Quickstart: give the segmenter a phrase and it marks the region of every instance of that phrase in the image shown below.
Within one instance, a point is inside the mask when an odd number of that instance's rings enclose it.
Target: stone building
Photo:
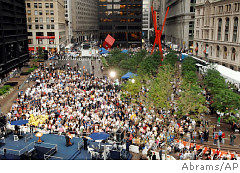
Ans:
[[[167,19],[165,27],[166,31],[165,32],[166,35],[165,40],[166,42],[170,42],[173,44],[177,45],[181,49],[189,50],[193,50],[194,29],[195,8],[194,8],[196,0],[165,0],[166,4],[166,8],[168,7],[170,8]]]
[[[239,30],[240,8],[240,0],[197,0],[196,6],[195,25],[194,50],[194,55],[206,60],[212,62],[218,63],[232,69],[240,71],[240,34]]]
[[[97,40],[98,38],[98,0],[72,0],[71,5],[72,10],[71,13],[72,19],[71,17],[72,27],[72,33],[74,41],[80,43],[80,42]]]
[[[28,38],[29,50],[33,52],[37,51],[40,46],[45,50],[52,52],[58,52],[61,50],[63,50],[67,43],[66,34],[66,28],[64,6],[64,0],[46,0],[42,1],[38,0],[26,0],[26,7],[28,34]]]

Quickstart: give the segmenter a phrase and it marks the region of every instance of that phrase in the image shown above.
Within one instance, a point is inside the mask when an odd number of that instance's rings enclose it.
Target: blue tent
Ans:
[[[131,72],[129,72],[123,76],[122,75],[122,79],[127,79],[135,77],[133,76],[137,76],[137,75]]]
[[[28,123],[30,121],[26,120],[21,120],[17,121],[13,121],[12,120],[11,125],[23,125]]]
[[[105,48],[100,48],[99,50],[101,55],[102,54],[106,54],[110,52],[105,49]]]
[[[122,50],[122,53],[128,53],[128,50],[124,49],[126,50]]]
[[[52,57],[48,59],[51,60],[55,58],[55,56]]]
[[[110,135],[104,132],[101,132],[97,133],[93,133],[90,135],[88,136],[91,138],[95,141],[98,140],[106,140]]]

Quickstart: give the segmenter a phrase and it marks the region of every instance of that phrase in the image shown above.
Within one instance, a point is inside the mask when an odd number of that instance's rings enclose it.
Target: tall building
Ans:
[[[143,6],[142,10],[143,8],[142,15],[143,15],[142,18],[142,32],[144,41],[149,42],[151,29],[151,19],[152,21],[151,14],[151,0],[143,0]]]
[[[72,25],[72,0],[64,0],[65,15],[66,25],[66,36],[67,42],[68,44],[72,42],[73,42],[73,35],[72,28],[73,30]]]
[[[239,28],[240,10],[240,0],[233,0],[229,1],[223,0],[197,0],[196,7],[195,24],[194,50],[194,54],[202,58],[211,62],[215,62],[230,68],[236,70],[240,71],[240,32]]]
[[[65,0],[65,16],[67,21],[68,27],[68,38],[72,43],[76,42],[81,43],[79,42],[90,41],[97,41],[98,39],[98,0]]]
[[[0,78],[3,78],[6,73],[7,73],[14,68],[19,67],[20,67],[29,59],[28,52],[27,28],[25,2],[22,0],[14,0],[8,1],[4,0],[0,0]]]
[[[166,7],[170,8],[166,23],[166,37],[165,41],[177,45],[181,49],[189,50],[193,50],[194,29],[195,8],[195,6],[196,0],[165,0],[166,2]]]
[[[66,32],[65,12],[64,7],[64,0],[46,0],[42,1],[38,0],[26,0],[27,21],[28,27],[28,35],[29,51],[37,51],[39,47],[40,47],[51,52],[58,52],[65,49],[63,48],[67,45]]]
[[[103,42],[108,34],[112,36],[116,39],[115,46],[126,47],[132,47],[141,46],[142,44],[142,7],[143,3],[142,0],[130,0],[132,1],[126,0],[99,0],[99,19],[100,41]]]

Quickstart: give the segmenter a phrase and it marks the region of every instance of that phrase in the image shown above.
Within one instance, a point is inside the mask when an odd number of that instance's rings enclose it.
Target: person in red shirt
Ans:
[[[225,136],[226,138],[225,133],[224,131],[222,134],[222,144],[226,143],[225,142]]]

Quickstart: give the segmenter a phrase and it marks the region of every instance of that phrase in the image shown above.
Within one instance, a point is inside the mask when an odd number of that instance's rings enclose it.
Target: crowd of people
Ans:
[[[53,62],[50,67],[42,67],[33,72],[31,78],[36,83],[24,92],[20,92],[10,111],[7,115],[8,120],[12,121],[21,119],[25,119],[29,120],[29,125],[32,132],[35,129],[41,129],[48,133],[64,134],[68,132],[81,137],[83,133],[89,134],[96,132],[121,133],[120,141],[126,145],[128,151],[131,144],[139,146],[140,152],[145,152],[150,159],[158,150],[161,159],[163,153],[174,154],[179,153],[179,159],[205,159],[200,147],[197,151],[196,147],[182,146],[181,141],[176,142],[176,138],[190,142],[196,142],[197,138],[203,142],[208,140],[209,134],[207,127],[207,121],[202,121],[198,122],[188,117],[178,118],[174,113],[178,109],[172,101],[172,108],[169,112],[162,110],[157,111],[153,109],[149,110],[143,103],[135,103],[131,102],[131,98],[127,99],[122,99],[121,94],[122,92],[119,86],[114,83],[111,79],[99,79],[81,69],[74,67],[69,67],[56,69]],[[206,159],[224,159],[225,156],[220,157],[220,154],[210,153]],[[147,92],[147,88],[142,88],[142,93]],[[176,96],[181,90],[176,88]],[[177,86],[177,80],[172,85]],[[170,112],[174,116],[167,116]],[[200,126],[199,131],[196,126]]]

